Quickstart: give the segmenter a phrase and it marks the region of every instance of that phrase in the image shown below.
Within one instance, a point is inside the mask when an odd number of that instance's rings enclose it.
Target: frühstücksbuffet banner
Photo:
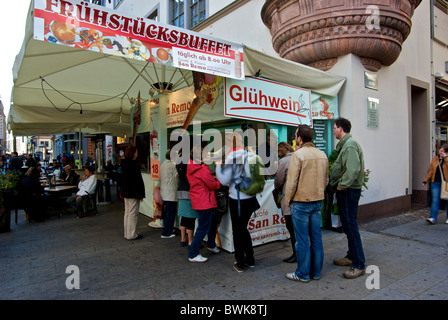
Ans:
[[[164,25],[152,20],[136,17],[83,1],[75,0],[35,0],[34,15],[34,38],[40,40],[73,47],[155,63],[237,79],[244,79],[243,46],[170,25]]]

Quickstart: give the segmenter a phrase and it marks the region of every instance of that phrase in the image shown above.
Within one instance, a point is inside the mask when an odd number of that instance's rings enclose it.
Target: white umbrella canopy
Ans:
[[[28,15],[24,41],[13,68],[14,83],[8,120],[8,127],[16,135],[56,134],[77,132],[94,133],[106,133],[116,136],[131,135],[131,118],[132,98],[137,98],[139,91],[143,101],[151,99],[151,92],[167,93],[189,87],[194,85],[192,71],[180,68],[67,46],[36,39],[33,34],[33,18],[34,1],[32,1]],[[244,46],[244,75],[251,76],[258,73],[264,78],[299,87],[306,88],[319,93],[334,96],[338,93],[346,78],[283,59],[267,55]]]
[[[138,96],[139,90],[143,100],[150,99],[149,90],[155,88],[162,92],[166,83],[171,83],[171,90],[177,90],[193,85],[192,71],[92,51],[42,41],[33,39],[33,25],[32,2],[27,21],[25,38],[20,52],[17,56],[13,69],[14,84],[12,94],[12,103],[9,115],[9,127],[16,134],[45,134],[68,133],[80,131],[90,133],[102,133],[106,132],[119,136],[131,133],[130,112],[132,106],[131,99]]]

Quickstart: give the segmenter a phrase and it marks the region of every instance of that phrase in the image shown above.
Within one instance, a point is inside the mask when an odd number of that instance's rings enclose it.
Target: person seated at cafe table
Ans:
[[[64,168],[64,170],[61,175],[60,178],[61,179],[64,181],[66,181],[68,185],[78,185],[79,180],[79,176],[73,169],[70,165],[66,165]]]
[[[39,170],[35,167],[30,167],[25,174],[19,183],[18,187],[20,200],[22,202],[24,210],[28,216],[29,223],[33,220],[37,222],[44,221],[47,216],[48,204],[45,196],[44,195],[44,189],[41,185],[39,180],[40,174]]]
[[[84,167],[85,175],[81,179],[78,185],[78,193],[74,194],[67,199],[67,203],[74,208],[76,213],[78,217],[82,217],[83,213],[83,201],[82,197],[87,195],[96,193],[97,179],[94,174],[95,168],[89,165]]]
[[[37,165],[37,168],[39,172],[41,177],[44,177],[46,173],[45,170],[39,162]]]

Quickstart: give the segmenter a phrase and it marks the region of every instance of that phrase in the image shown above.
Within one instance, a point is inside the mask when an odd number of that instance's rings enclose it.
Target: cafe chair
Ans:
[[[81,215],[77,214],[79,218],[86,216],[93,215],[97,215],[97,202],[96,200],[97,196],[96,191],[94,194],[90,194],[88,195],[82,196],[82,200],[83,212]]]

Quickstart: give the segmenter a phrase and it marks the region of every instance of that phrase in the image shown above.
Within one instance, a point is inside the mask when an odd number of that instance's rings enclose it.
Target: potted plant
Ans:
[[[18,194],[17,186],[22,174],[21,172],[12,170],[2,174],[0,174],[0,189],[1,193],[0,202],[0,232],[6,232],[10,231],[10,217],[11,209],[13,205],[14,201],[14,196]]]
[[[22,173],[20,171],[12,170],[10,171],[5,172],[7,173],[0,174],[0,190],[2,191],[6,190],[11,191],[15,191],[13,192],[17,193],[17,185],[21,178]]]
[[[325,197],[323,205],[322,214],[322,224],[325,228],[330,229],[336,229],[333,226],[332,220],[335,220],[335,214],[339,219],[339,211],[336,204],[334,200],[335,196],[334,190],[328,185],[325,193]],[[331,177],[331,171],[335,161],[336,161],[338,154],[334,149],[328,158],[329,164],[329,174]]]

